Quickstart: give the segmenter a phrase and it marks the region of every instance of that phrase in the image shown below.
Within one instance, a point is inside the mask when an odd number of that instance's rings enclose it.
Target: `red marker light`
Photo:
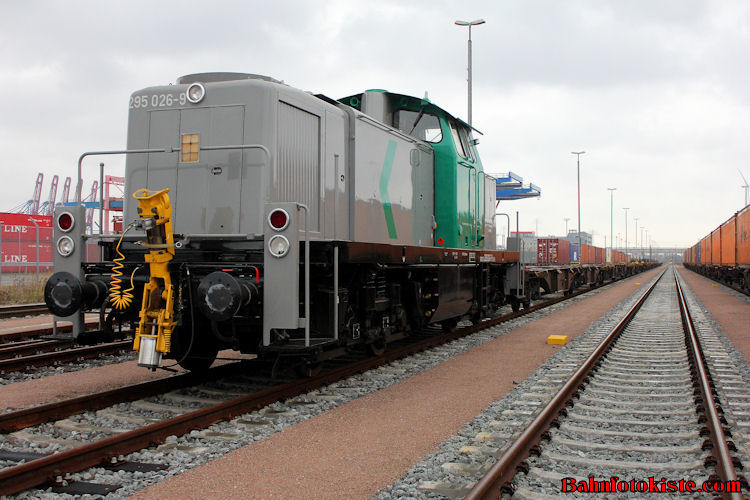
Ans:
[[[270,213],[268,219],[270,224],[272,228],[279,231],[284,229],[287,227],[289,220],[288,215],[286,211],[281,209],[276,209]]]
[[[57,222],[59,228],[63,231],[69,231],[73,226],[74,221],[72,216],[70,213],[64,212],[58,216]]]

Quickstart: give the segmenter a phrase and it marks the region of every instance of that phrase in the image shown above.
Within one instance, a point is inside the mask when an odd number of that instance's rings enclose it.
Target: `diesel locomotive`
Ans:
[[[208,368],[222,349],[233,349],[311,369],[324,360],[356,348],[381,353],[388,342],[418,332],[454,328],[460,319],[480,320],[508,301],[518,301],[506,278],[518,261],[518,252],[495,251],[495,179],[485,173],[477,151],[473,127],[425,99],[373,89],[337,100],[299,90],[271,78],[238,73],[207,73],[184,76],[173,85],[145,88],[130,96],[127,150],[106,153],[126,155],[123,235],[88,235],[84,233],[83,206],[58,207],[54,214],[55,272],[45,285],[45,300],[57,320],[73,323],[72,337],[81,342],[112,336],[121,324],[133,324],[139,365],[156,370],[168,357],[191,371]],[[101,329],[86,333],[83,318],[85,311],[99,311]]]

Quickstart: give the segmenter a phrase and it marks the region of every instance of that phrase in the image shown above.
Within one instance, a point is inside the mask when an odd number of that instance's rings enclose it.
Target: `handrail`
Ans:
[[[85,158],[89,156],[111,155],[134,154],[163,153],[172,153],[181,151],[180,147],[169,147],[167,148],[133,149],[119,150],[84,152],[79,158],[78,162],[76,195],[75,200],[76,204],[81,204],[82,176],[82,163]],[[270,151],[265,145],[259,144],[244,144],[242,145],[212,146],[204,147],[199,147],[199,150],[210,151],[236,149],[261,149],[266,155],[267,163],[271,163],[272,156]]]
[[[301,209],[305,211],[305,261],[304,265],[305,283],[305,299],[304,303],[305,315],[305,347],[309,347],[310,343],[310,302],[309,298],[310,292],[310,244],[308,219],[309,209],[306,204],[297,203],[297,210]]]

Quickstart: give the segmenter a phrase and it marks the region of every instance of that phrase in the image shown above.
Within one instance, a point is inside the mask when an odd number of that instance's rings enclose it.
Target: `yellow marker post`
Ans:
[[[550,335],[547,339],[547,344],[554,345],[566,345],[567,341],[567,335]]]

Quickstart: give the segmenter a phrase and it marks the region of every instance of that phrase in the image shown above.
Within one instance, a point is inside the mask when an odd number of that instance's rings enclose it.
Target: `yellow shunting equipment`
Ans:
[[[149,281],[144,287],[138,326],[136,330],[133,349],[139,352],[138,365],[147,367],[153,370],[159,367],[162,355],[170,352],[171,334],[176,323],[174,319],[174,293],[168,266],[174,255],[174,240],[171,217],[171,206],[168,194],[169,190],[152,191],[142,189],[135,192],[132,197],[140,202],[137,209],[139,216],[134,227],[146,230],[146,241],[140,244],[150,251],[144,256],[145,262],[149,264]]]
[[[547,344],[556,345],[566,345],[567,341],[567,335],[550,335],[547,339]]]

